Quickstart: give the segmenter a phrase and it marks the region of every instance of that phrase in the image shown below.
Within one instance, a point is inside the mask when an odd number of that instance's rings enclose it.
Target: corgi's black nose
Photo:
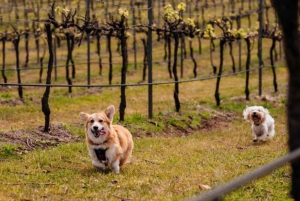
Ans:
[[[256,112],[253,112],[254,115],[256,115]]]
[[[98,126],[93,126],[93,128],[94,130],[98,130]]]

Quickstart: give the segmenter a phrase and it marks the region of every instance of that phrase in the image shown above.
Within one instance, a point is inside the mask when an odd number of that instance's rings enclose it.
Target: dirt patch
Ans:
[[[44,149],[51,146],[56,146],[62,143],[68,143],[72,142],[81,141],[80,137],[76,136],[71,133],[62,125],[51,125],[49,133],[43,132],[43,127],[39,127],[35,129],[19,130],[3,132],[0,132],[0,146],[5,144],[9,144],[18,146],[18,152],[21,153],[34,150],[40,148]]]
[[[128,124],[124,126],[131,130],[133,135],[136,139],[140,138],[151,137],[181,137],[190,135],[196,132],[203,131],[203,132],[208,131],[222,129],[226,129],[229,123],[238,116],[234,113],[227,112],[227,113],[222,112],[222,113],[209,109],[210,116],[209,118],[202,116],[198,124],[193,124],[195,119],[191,116],[186,117],[186,116],[177,115],[175,119],[177,122],[181,122],[183,124],[177,125],[176,123],[168,122],[165,123],[163,128],[158,132],[150,132],[136,125]],[[40,148],[45,149],[52,146],[57,146],[62,143],[68,143],[82,141],[82,137],[76,136],[72,133],[64,126],[61,124],[56,125],[51,125],[49,133],[45,133],[42,126],[37,128],[21,130],[17,130],[4,132],[0,132],[0,147],[5,144],[9,144],[18,146],[17,151],[20,154]],[[169,113],[164,115],[160,116],[158,121],[165,121],[169,118],[174,118],[175,113]],[[158,126],[158,123],[153,120],[149,120],[144,123],[151,124]],[[198,108],[200,112],[208,109]],[[82,127],[82,125],[74,125],[78,126]]]
[[[0,104],[3,105],[7,105],[12,107],[20,105],[24,105],[25,103],[20,99],[15,98],[11,99],[0,99]]]
[[[286,93],[278,92],[276,94],[268,93],[260,96],[256,95],[251,95],[250,98],[252,100],[258,100],[262,102],[267,102],[272,104],[275,105],[281,104],[284,99],[286,99]],[[248,102],[243,95],[238,97],[233,97],[229,100],[231,101],[240,102]]]
[[[205,132],[215,130],[225,129],[228,127],[228,123],[232,121],[237,118],[237,114],[231,112],[221,113],[214,110],[210,110],[211,117],[205,117],[200,114],[198,115],[201,117],[201,121],[197,124],[193,124],[194,119],[191,115],[187,117],[189,118],[177,116],[177,121],[179,121],[183,124],[177,125],[174,123],[165,123],[164,126],[160,132],[150,132],[138,127],[139,126],[129,124],[124,126],[130,130],[134,130],[133,134],[135,138],[152,137],[164,137],[168,138],[173,137],[181,137],[188,136],[196,132],[201,132],[201,131]],[[171,113],[158,118],[162,121],[165,121],[173,114]],[[160,125],[154,120],[148,120],[148,123],[158,126]]]

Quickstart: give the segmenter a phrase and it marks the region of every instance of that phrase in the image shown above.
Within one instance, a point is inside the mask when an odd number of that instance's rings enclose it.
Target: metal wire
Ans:
[[[38,84],[10,83],[0,83],[0,85],[5,86],[18,86],[37,87],[43,87],[47,86],[54,87],[115,87],[128,86],[135,87],[140,86],[159,85],[170,84],[179,83],[183,83],[201,81],[213,79],[220,77],[228,77],[244,73],[248,71],[250,72],[253,71],[260,69],[258,68],[250,68],[252,69],[240,71],[233,73],[224,74],[220,76],[216,75],[212,76],[206,76],[204,77],[191,79],[174,81],[156,82],[148,83],[144,83],[124,84],[106,84],[94,85],[78,84],[74,84],[70,85],[66,84]],[[266,68],[266,67],[267,66],[263,67]]]

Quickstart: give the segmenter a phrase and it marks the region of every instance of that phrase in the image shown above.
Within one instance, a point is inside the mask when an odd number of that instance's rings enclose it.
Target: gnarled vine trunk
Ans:
[[[246,66],[246,79],[245,90],[246,100],[249,100],[249,93],[250,95],[249,86],[249,79],[250,71],[249,73],[250,63],[250,56],[251,58],[250,50],[251,52],[250,47],[250,39],[248,38],[245,39],[247,50]]]
[[[191,38],[189,42],[190,50],[190,55],[194,65],[193,72],[195,79],[197,76],[197,63],[194,57],[192,44],[192,40]]]
[[[125,35],[125,30],[122,30],[121,37],[121,43],[122,61],[121,78],[121,85],[122,83],[121,90],[121,100],[119,108],[120,110],[120,121],[124,121],[125,112],[126,106],[126,95],[125,90],[126,92],[126,86],[124,86],[126,83],[127,64],[128,61],[127,60],[127,39]]]
[[[174,55],[173,70],[174,81],[175,81],[174,86],[174,90],[173,97],[174,95],[175,106],[176,112],[179,112],[180,110],[179,91],[179,87],[177,71],[177,57],[179,42],[179,36],[177,32],[173,33],[174,41],[175,42],[174,49]]]
[[[270,56],[271,66],[273,74],[273,81],[274,91],[277,92],[278,92],[278,87],[277,83],[276,72],[274,64],[274,57],[273,52],[275,51],[276,43],[276,39],[272,38],[272,44],[270,50]]]
[[[66,67],[65,65],[66,71],[66,79],[69,86],[69,88],[68,92],[71,93],[72,93],[72,81],[70,77],[69,66],[69,62],[70,62],[72,57],[71,52],[72,52],[71,49],[72,47],[70,35],[69,33],[66,33],[67,47],[68,51],[67,54]]]
[[[146,80],[146,76],[147,66],[148,65],[147,62],[147,57],[148,53],[147,48],[147,42],[145,38],[140,39],[142,40],[144,48],[144,52],[143,63],[143,73],[142,80],[144,81]]]
[[[112,56],[111,43],[111,38],[112,32],[110,33],[108,33],[107,38],[107,48],[109,56],[109,74],[108,78],[109,80],[109,84],[112,84],[112,80],[113,76],[112,72],[113,72]]]
[[[226,42],[226,40],[224,39],[220,39],[220,62],[218,75],[216,85],[215,93],[214,97],[215,95],[216,105],[219,106],[220,106],[220,100],[219,87],[221,79],[223,68],[223,62],[224,50],[224,46]]]
[[[54,60],[53,52],[52,39],[51,28],[50,23],[45,23],[45,25],[47,36],[48,47],[49,53],[49,57],[46,82],[47,85],[45,91],[41,100],[42,106],[42,110],[45,116],[44,132],[48,132],[50,129],[50,112],[51,114],[50,108],[48,102],[49,97],[50,93],[50,86],[49,86],[51,83],[51,74],[53,66],[53,58]]]
[[[23,99],[23,89],[21,85],[21,82],[20,67],[19,50],[19,47],[20,37],[18,32],[17,35],[15,39],[14,38],[13,43],[16,55],[16,68],[17,72],[18,88],[18,94],[20,99]]]
[[[96,42],[97,46],[97,53],[98,57],[99,69],[99,75],[102,75],[102,71],[103,67],[102,65],[101,50],[101,45],[100,43],[101,35],[97,33],[96,37],[97,39],[97,44]]]
[[[2,38],[2,76],[5,84],[6,82],[7,84],[7,78],[5,74],[5,65],[6,61],[5,59],[6,55],[5,52],[6,36]]]

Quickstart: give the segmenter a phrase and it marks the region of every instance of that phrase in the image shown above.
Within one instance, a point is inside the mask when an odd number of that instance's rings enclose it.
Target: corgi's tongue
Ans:
[[[100,135],[105,135],[106,133],[106,131],[104,130],[101,130],[97,131],[97,134]]]

